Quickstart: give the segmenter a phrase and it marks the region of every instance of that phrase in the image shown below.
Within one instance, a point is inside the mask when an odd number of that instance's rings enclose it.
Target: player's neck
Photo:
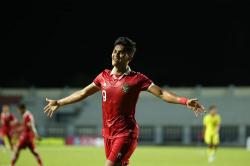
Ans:
[[[121,75],[125,73],[129,70],[130,70],[129,66],[124,66],[120,67],[114,66],[112,70],[112,74],[119,75]]]

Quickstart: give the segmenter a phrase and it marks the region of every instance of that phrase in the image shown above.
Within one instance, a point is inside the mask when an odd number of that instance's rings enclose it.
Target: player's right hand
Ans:
[[[47,113],[47,116],[51,118],[54,112],[59,108],[59,104],[58,104],[57,100],[53,100],[46,98],[46,100],[48,103],[44,108],[44,113]]]

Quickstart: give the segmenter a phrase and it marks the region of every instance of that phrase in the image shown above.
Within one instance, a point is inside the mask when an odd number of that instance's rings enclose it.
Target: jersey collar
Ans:
[[[131,67],[130,69],[129,65],[125,73],[121,74],[124,75],[129,75],[131,71]],[[110,74],[110,75],[114,75],[114,68],[113,68]]]
[[[122,79],[125,75],[129,75],[131,71],[131,69],[128,65],[127,71],[126,69],[126,72],[125,72],[117,78],[118,80]],[[110,73],[110,76],[114,75],[114,67]]]

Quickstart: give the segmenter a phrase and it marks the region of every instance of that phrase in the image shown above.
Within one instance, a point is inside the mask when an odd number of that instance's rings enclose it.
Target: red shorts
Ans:
[[[36,149],[35,148],[35,142],[34,144],[35,139],[34,135],[30,134],[21,134],[20,139],[19,137],[19,142],[17,147],[18,149],[22,149],[27,147],[32,150]]]
[[[128,165],[129,161],[129,159],[134,151],[137,145],[137,138],[125,137],[120,137],[112,139],[104,138],[104,142],[105,148],[106,158],[111,161],[115,163],[118,162],[122,162],[122,165]]]

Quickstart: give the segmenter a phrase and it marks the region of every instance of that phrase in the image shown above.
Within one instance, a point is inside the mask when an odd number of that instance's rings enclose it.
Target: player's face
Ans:
[[[115,66],[124,66],[128,65],[128,64],[131,60],[132,59],[131,55],[130,55],[124,50],[124,46],[122,45],[116,45],[113,50],[112,55],[112,65]]]
[[[216,115],[217,111],[216,107],[215,109],[214,107],[211,111],[210,109],[210,113],[212,116]]]
[[[24,111],[21,109],[19,108],[17,109],[20,114],[23,115]]]
[[[5,105],[3,105],[2,110],[4,113],[5,113],[9,112],[9,106]]]

